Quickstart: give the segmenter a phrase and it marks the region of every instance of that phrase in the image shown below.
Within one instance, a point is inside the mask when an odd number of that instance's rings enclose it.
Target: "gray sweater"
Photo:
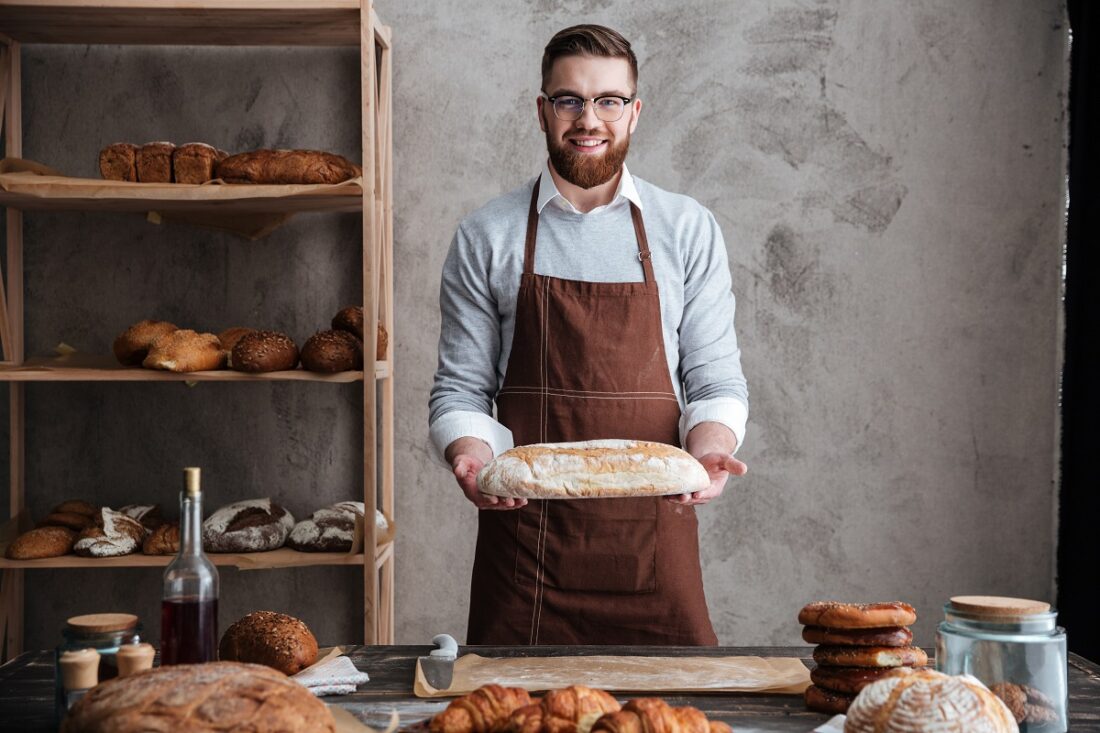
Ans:
[[[742,445],[747,418],[748,396],[734,325],[735,302],[722,234],[711,212],[690,197],[667,192],[624,172],[613,202],[581,214],[557,190],[545,166],[539,194],[540,217],[534,267],[535,273],[567,279],[601,282],[643,281],[644,277],[629,209],[630,199],[641,207],[659,290],[666,352],[672,383],[683,409],[680,426],[681,440],[699,422],[713,421],[728,425]],[[441,325],[438,366],[430,398],[430,434],[440,460],[447,444],[468,435],[486,440],[496,455],[512,446],[511,433],[492,417],[495,396],[503,383],[513,337],[517,291],[522,271],[527,214],[534,180],[489,202],[460,222],[444,265],[440,292]]]

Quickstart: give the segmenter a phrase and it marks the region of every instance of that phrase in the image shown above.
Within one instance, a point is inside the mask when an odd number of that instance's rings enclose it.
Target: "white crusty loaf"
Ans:
[[[516,447],[496,457],[480,471],[477,478],[479,490],[486,494],[507,497],[535,499],[634,497],[689,493],[705,489],[709,484],[709,474],[696,459],[681,449],[663,443],[623,440],[595,440],[582,442],[535,444]]]

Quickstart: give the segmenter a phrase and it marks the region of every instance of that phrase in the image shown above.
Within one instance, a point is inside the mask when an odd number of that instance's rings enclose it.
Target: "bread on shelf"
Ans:
[[[8,546],[5,554],[8,559],[15,560],[32,560],[62,556],[71,553],[78,534],[67,527],[47,526],[30,530],[20,535]]]
[[[236,502],[222,507],[209,516],[203,523],[202,533],[204,549],[209,552],[259,552],[273,550],[283,546],[290,531],[294,525],[294,518],[286,509],[266,498]]]
[[[361,169],[343,157],[332,153],[310,150],[280,150],[262,149],[232,155],[218,162],[216,169],[217,177],[228,183],[275,184],[281,185],[296,184],[333,184],[342,182],[362,175]]]

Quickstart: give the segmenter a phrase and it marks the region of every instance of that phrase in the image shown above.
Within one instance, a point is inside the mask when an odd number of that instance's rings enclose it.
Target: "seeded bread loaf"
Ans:
[[[219,644],[219,658],[223,661],[239,661],[265,665],[288,675],[295,674],[316,661],[318,650],[316,639],[302,620],[283,614],[269,611],[257,611],[248,614],[230,626],[226,631]]]

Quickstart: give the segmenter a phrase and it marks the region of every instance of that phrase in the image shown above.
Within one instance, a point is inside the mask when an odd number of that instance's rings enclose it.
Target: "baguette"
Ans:
[[[360,168],[341,156],[321,151],[303,150],[265,150],[241,153],[227,157],[216,164],[216,175],[228,183],[277,184],[334,184],[362,175]]]
[[[486,465],[477,476],[479,490],[486,494],[513,498],[545,499],[654,496],[689,493],[705,489],[710,482],[708,473],[694,457],[679,448],[661,443],[624,440],[595,440],[583,442],[535,444],[517,447],[505,452]]]

